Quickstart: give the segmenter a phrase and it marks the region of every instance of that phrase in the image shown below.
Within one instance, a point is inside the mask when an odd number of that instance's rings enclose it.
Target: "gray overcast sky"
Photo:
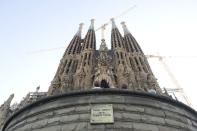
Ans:
[[[160,55],[169,56],[197,56],[196,46],[197,42],[196,36],[197,32],[197,0],[110,0],[27,0],[0,0],[0,80],[1,86],[0,99],[0,103],[3,103],[11,93],[15,93],[15,97],[14,101],[19,101],[30,91],[34,91],[39,84],[41,87],[41,91],[47,91],[49,85],[57,68],[64,51],[78,28],[79,22],[84,22],[85,26],[83,30],[83,37],[86,32],[90,24],[89,20],[92,18],[96,18],[95,25],[96,28],[107,21],[111,18],[120,14],[131,6],[135,5],[137,7],[115,21],[122,33],[122,30],[120,23],[121,21],[125,21],[128,27],[146,54],[153,54],[160,53]],[[165,60],[168,65],[191,101],[195,109],[197,109],[196,94],[197,90],[196,86],[197,62],[197,57],[182,57],[178,58],[169,58]],[[175,88],[175,86],[162,66],[157,59],[150,59],[150,63],[155,74],[161,86],[162,87]],[[111,25],[108,25],[105,36],[109,47],[110,47],[110,35]],[[57,50],[34,52],[45,49],[57,48],[59,47],[65,47]],[[100,43],[100,32],[97,32],[97,47]]]

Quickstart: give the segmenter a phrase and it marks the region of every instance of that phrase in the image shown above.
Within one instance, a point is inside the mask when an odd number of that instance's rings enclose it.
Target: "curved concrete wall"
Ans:
[[[103,130],[110,131],[197,131],[197,114],[194,110],[179,102],[177,102],[168,98],[159,96],[142,93],[133,92],[125,90],[107,89],[102,90],[92,90],[80,92],[74,92],[60,95],[56,96],[51,96],[43,99],[25,107],[17,112],[7,120],[4,126],[3,131],[105,131]],[[114,124],[100,124],[94,125],[90,124],[90,112],[91,106],[97,104],[113,104],[114,116]]]

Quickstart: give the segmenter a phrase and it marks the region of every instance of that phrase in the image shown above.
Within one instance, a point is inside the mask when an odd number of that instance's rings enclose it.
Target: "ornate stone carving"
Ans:
[[[65,92],[68,91],[73,90],[72,87],[73,80],[72,75],[73,74],[67,74],[69,75],[64,75],[62,79],[62,81],[61,92]]]
[[[60,92],[60,79],[57,75],[57,77],[55,77],[51,83],[51,84],[48,91],[48,95],[57,94],[61,93]]]
[[[1,105],[0,108],[0,129],[1,129],[4,123],[4,122],[6,119],[11,113],[10,106],[11,102],[14,97],[14,94],[11,94],[9,98],[4,102],[5,103]]]
[[[109,85],[105,87],[107,87],[114,88],[115,84],[114,74],[113,70],[113,66],[109,64],[112,62],[111,61],[111,57],[106,53],[108,53],[108,49],[107,47],[104,38],[103,40],[102,38],[101,43],[99,50],[99,55],[97,59],[97,61],[98,59],[97,66],[94,71],[95,72],[94,77],[94,83],[98,83],[96,84],[101,85],[101,82],[104,81]]]
[[[101,26],[102,34],[101,44],[99,50],[96,50],[96,38],[94,28],[94,20],[91,21],[90,27],[84,39],[81,39],[81,25],[79,30],[70,43],[60,62],[55,78],[51,84],[49,91],[49,95],[60,93],[62,93],[73,90],[84,90],[93,88],[94,85],[98,86],[101,85],[101,82],[104,82],[107,88],[121,88],[146,92],[151,89],[154,89],[158,95],[162,93],[156,80],[152,72],[145,56],[139,45],[135,39],[127,28],[124,21],[122,23],[124,34],[124,38],[120,33],[115,23],[114,19],[112,19],[111,50],[108,50],[104,37],[105,25]]]

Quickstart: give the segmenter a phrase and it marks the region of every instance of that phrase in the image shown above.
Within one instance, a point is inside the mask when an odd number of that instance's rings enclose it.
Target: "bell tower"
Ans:
[[[72,88],[81,90],[88,89],[89,89],[93,87],[93,70],[95,65],[95,61],[96,43],[96,37],[94,29],[94,19],[91,19],[91,24],[85,37],[83,40],[80,57],[80,64],[79,64],[75,75],[74,86],[74,87]]]
[[[150,90],[154,90],[158,93],[161,94],[161,89],[160,89],[156,79],[150,67],[146,57],[143,52],[141,48],[126,26],[125,22],[121,22],[123,28],[124,34],[124,44],[125,42],[126,55],[127,63],[132,71],[134,72],[135,78],[134,87],[135,89],[147,92]],[[130,78],[130,80],[132,79],[134,78]]]
[[[111,39],[111,44],[112,54],[114,69],[115,69],[114,71],[116,75],[115,75],[117,79],[117,88],[128,88],[132,89],[134,87],[132,86],[134,83],[131,84],[130,79],[134,80],[134,76],[132,79],[131,76],[131,75],[135,75],[132,73],[134,73],[132,69],[131,69],[127,60],[128,60],[127,52],[126,51],[124,39],[120,33],[117,27],[113,18],[111,20],[112,24]]]
[[[81,44],[82,42],[81,35],[83,23],[81,23],[77,32],[74,36],[67,48],[63,55],[62,59],[60,61],[58,68],[54,77],[49,88],[48,93],[49,95],[62,93],[67,91],[72,90],[73,85],[73,76],[75,73],[80,60],[79,57],[81,53]]]

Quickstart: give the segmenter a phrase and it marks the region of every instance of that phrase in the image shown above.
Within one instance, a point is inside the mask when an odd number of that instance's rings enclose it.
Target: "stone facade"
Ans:
[[[164,96],[154,95],[145,93],[129,91],[130,90],[108,89],[94,89],[96,90],[91,90],[68,93],[64,94],[47,97],[32,104],[15,113],[12,117],[7,120],[4,126],[3,131],[197,131],[197,114],[194,110],[187,106],[181,103]],[[90,111],[92,106],[97,104],[112,104],[114,113],[114,124],[90,124]]]
[[[162,95],[161,89],[160,89],[156,79],[141,48],[135,39],[131,34],[127,28],[124,22],[122,22],[124,36],[122,36],[117,27],[113,19],[112,18],[111,43],[111,50],[108,50],[105,42],[104,35],[101,41],[100,49],[96,51],[96,37],[94,29],[94,20],[91,20],[91,24],[86,35],[84,39],[81,38],[82,25],[81,23],[78,31],[73,38],[67,48],[61,60],[58,68],[53,80],[52,81],[48,91],[48,95],[58,94],[75,90],[82,90],[91,89],[95,87],[108,88],[117,88],[130,89],[130,90],[146,92],[152,91],[158,94]]]

